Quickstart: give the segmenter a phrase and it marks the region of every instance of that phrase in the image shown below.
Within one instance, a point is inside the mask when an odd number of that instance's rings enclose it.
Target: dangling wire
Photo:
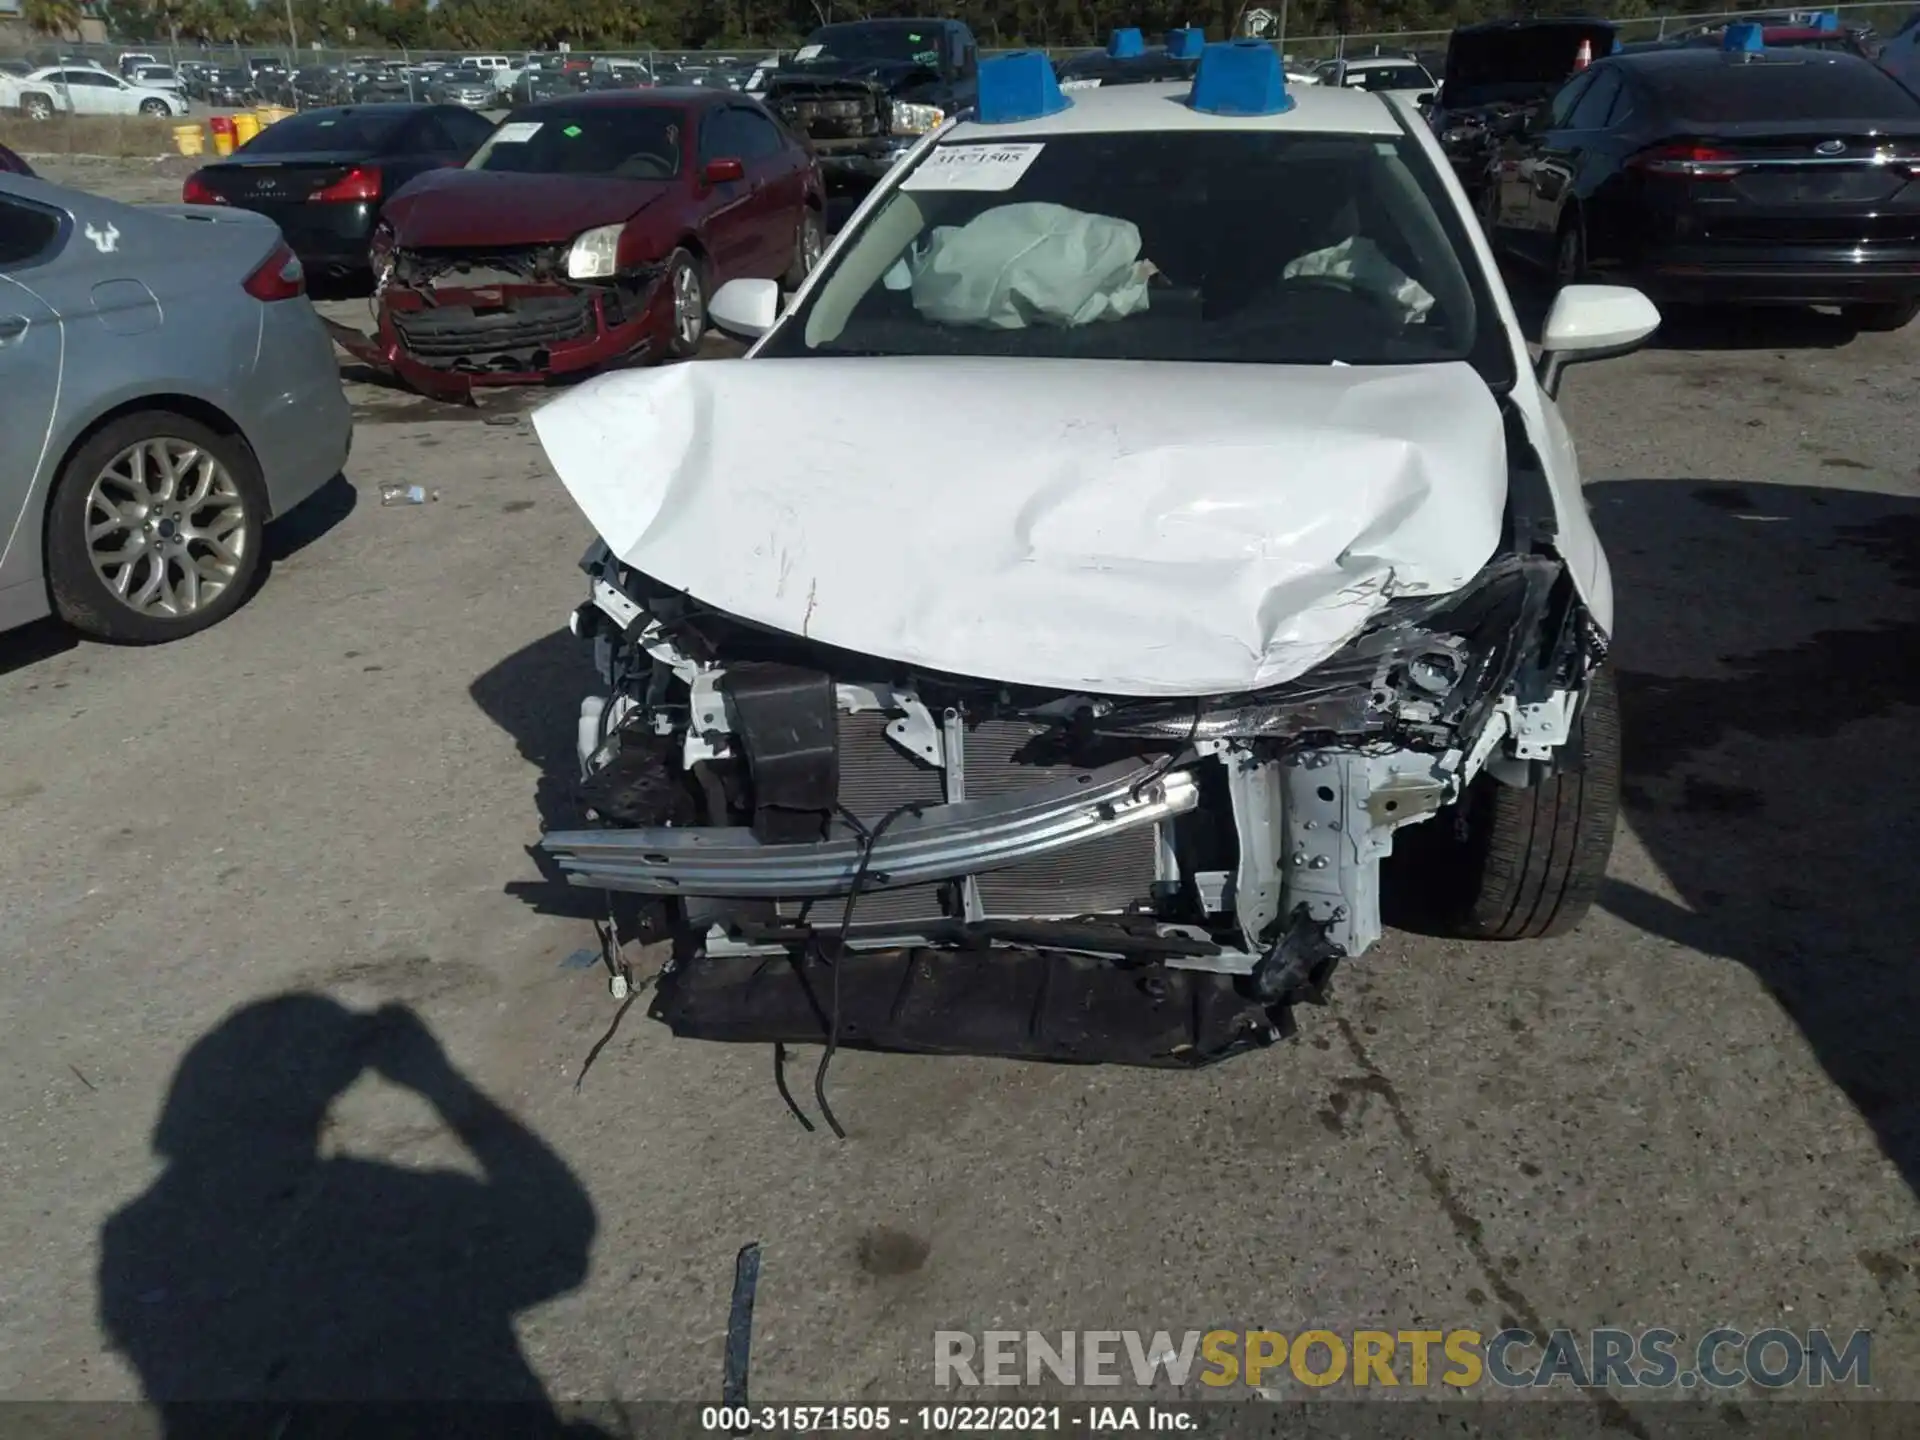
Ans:
[[[874,848],[887,829],[901,816],[910,813],[918,817],[924,812],[920,802],[907,802],[890,810],[871,830],[843,806],[835,805],[836,813],[853,829],[860,842],[860,855],[847,898],[838,934],[832,965],[829,1027],[827,1041],[814,1078],[814,1096],[822,1116],[837,1138],[844,1140],[846,1136],[826,1097],[825,1082],[829,1066],[837,1051],[841,1017],[840,976],[855,908],[867,876]]]
[[[1204,699],[1196,699],[1194,713],[1187,736],[1179,748],[1171,750],[1145,775],[1135,782],[1129,792],[1129,799],[1137,802],[1146,789],[1165,777],[1194,743],[1204,712]]]

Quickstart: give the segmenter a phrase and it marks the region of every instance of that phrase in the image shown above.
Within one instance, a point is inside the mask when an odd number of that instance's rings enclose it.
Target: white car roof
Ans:
[[[1403,129],[1381,96],[1369,92],[1304,85],[1288,90],[1295,104],[1281,115],[1223,116],[1193,110],[1185,102],[1191,88],[1189,81],[1161,84],[1137,84],[1076,91],[1066,109],[1037,119],[1001,124],[962,121],[942,138],[952,140],[1007,140],[1069,134],[1185,130],[1264,130],[1397,136]]]
[[[1348,59],[1342,62],[1347,70],[1360,70],[1371,68],[1406,67],[1410,66],[1425,69],[1424,65],[1417,59],[1412,57],[1377,56]]]

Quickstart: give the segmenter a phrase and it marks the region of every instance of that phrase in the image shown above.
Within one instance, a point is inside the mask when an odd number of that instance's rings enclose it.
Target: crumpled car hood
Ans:
[[[691,364],[599,377],[535,412],[533,423],[554,469],[612,551],[634,568],[742,619],[906,665],[1024,685],[1130,696],[1194,696],[1250,690],[1299,676],[1338,649],[1392,598],[1458,589],[1490,558],[1500,533],[1506,492],[1504,434],[1495,398],[1465,363],[1363,369],[951,358],[820,359]]]

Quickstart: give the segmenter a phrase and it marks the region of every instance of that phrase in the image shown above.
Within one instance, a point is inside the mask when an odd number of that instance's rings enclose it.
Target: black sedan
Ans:
[[[235,67],[211,70],[189,82],[188,92],[191,97],[215,108],[226,107],[244,108],[256,104],[260,98],[259,89],[250,70]]]
[[[1805,50],[1747,52],[1684,48],[1616,56],[1597,62],[1562,88],[1527,128],[1505,141],[1484,200],[1483,219],[1497,247],[1550,267],[1564,284],[1586,275],[1629,283],[1672,303],[1840,304],[1862,328],[1897,329],[1920,312],[1920,99],[1868,61],[1852,54]]]
[[[460,107],[404,104],[378,104],[309,110],[268,127],[229,158],[196,171],[184,184],[185,203],[232,205],[272,217],[308,272],[339,277],[367,272],[369,239],[385,199],[414,177],[431,169],[463,165],[493,131],[492,123]]]

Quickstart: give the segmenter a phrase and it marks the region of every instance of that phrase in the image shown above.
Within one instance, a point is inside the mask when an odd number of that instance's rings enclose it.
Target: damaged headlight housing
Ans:
[[[570,279],[579,280],[611,278],[617,274],[619,245],[624,226],[618,223],[587,230],[575,238],[568,252],[567,273]]]
[[[895,103],[891,110],[891,133],[896,136],[915,136],[925,134],[944,122],[945,114],[941,108],[931,105],[915,103]]]
[[[391,226],[382,220],[376,227],[369,242],[369,266],[378,287],[384,287],[391,277],[395,262],[395,236]]]

